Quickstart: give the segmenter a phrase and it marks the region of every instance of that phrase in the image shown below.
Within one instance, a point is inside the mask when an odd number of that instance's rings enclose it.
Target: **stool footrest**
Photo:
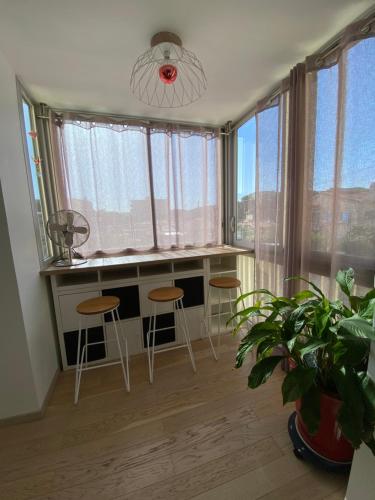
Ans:
[[[185,348],[189,345],[185,343],[186,344],[180,344],[176,346],[169,347],[167,348],[155,349],[154,353],[156,354],[168,351],[170,351],[182,348]]]
[[[105,363],[97,364],[86,367],[82,367],[81,370],[82,371],[86,371],[98,368],[115,365],[119,364],[123,364],[121,360],[118,361],[111,362]]]

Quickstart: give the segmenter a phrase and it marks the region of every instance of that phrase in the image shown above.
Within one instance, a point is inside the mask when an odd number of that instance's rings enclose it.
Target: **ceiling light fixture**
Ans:
[[[133,68],[130,81],[130,86],[133,93],[139,100],[151,106],[162,108],[173,108],[185,106],[199,99],[207,87],[207,80],[201,63],[195,55],[183,47],[181,39],[175,34],[168,32],[159,32],[151,38],[151,48],[138,58]]]

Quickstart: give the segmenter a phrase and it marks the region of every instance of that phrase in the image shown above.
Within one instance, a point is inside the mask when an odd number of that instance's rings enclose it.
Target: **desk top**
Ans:
[[[123,256],[92,258],[87,260],[87,262],[77,266],[63,267],[58,267],[51,265],[39,272],[43,275],[53,275],[92,270],[111,269],[133,265],[145,264],[149,263],[173,261],[187,259],[196,259],[214,256],[237,255],[253,253],[248,249],[243,249],[226,245],[219,246],[179,250],[175,250],[163,251],[155,253],[141,253]]]

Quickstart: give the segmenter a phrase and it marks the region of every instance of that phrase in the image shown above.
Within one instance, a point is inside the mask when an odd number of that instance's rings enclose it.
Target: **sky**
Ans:
[[[375,179],[375,38],[368,38],[354,45],[343,57],[343,67],[346,73],[343,117],[339,122],[343,124],[342,135],[342,153],[341,186],[345,188],[368,188]],[[314,174],[313,185],[315,190],[320,191],[332,188],[334,184],[334,171],[336,151],[336,129],[339,91],[338,78],[338,65],[318,71],[317,83],[316,138],[314,156]],[[255,192],[256,125],[254,117],[238,129],[237,197],[239,201],[244,195]],[[275,176],[277,161],[277,124],[278,118],[277,107],[259,114],[258,118],[268,114],[267,120],[260,118],[266,123],[258,129],[260,170],[264,172],[262,189],[267,190],[275,189]],[[263,153],[268,149],[268,154]]]
[[[34,196],[36,200],[40,200],[40,193],[37,175],[36,166],[34,162],[35,153],[34,152],[33,141],[28,132],[32,131],[30,119],[30,112],[28,104],[24,101],[22,102],[23,108],[23,113],[26,135],[27,147],[28,151],[30,167],[31,171],[32,183],[34,192]]]

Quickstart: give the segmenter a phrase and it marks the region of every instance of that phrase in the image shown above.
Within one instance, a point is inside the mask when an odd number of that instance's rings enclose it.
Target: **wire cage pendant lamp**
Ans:
[[[151,37],[151,48],[139,56],[133,68],[130,81],[131,91],[140,101],[148,105],[161,108],[175,108],[185,106],[199,99],[207,87],[207,80],[201,63],[195,54],[183,47],[181,39],[173,33],[167,32],[160,32]]]

